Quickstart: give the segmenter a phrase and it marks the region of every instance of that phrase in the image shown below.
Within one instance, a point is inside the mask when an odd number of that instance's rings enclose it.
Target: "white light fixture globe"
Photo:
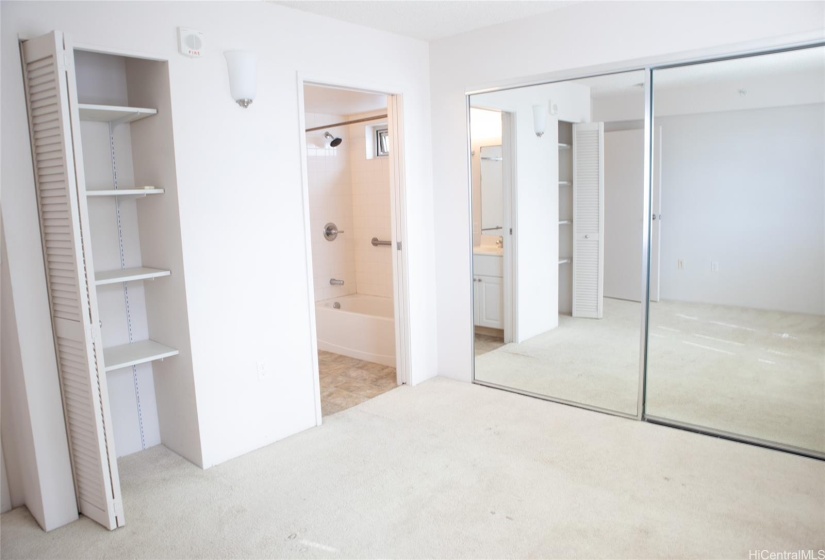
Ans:
[[[537,137],[542,137],[546,129],[548,109],[547,105],[543,104],[541,105],[536,105],[532,106],[534,130]]]
[[[254,52],[243,50],[231,50],[224,53],[227,61],[231,95],[241,107],[246,108],[251,104],[255,97],[256,93],[256,56]]]

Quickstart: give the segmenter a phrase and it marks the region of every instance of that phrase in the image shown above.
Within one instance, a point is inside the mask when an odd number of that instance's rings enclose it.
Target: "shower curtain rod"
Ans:
[[[382,115],[378,115],[376,116],[363,118],[350,121],[346,121],[317,127],[309,128],[306,129],[305,132],[315,131],[324,129],[331,128],[343,125],[353,124],[375,120],[387,118],[387,113]]]

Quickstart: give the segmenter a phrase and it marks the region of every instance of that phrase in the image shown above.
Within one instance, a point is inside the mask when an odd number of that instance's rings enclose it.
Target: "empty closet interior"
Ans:
[[[164,442],[179,448],[185,441],[177,399],[182,394],[178,387],[182,378],[192,378],[188,347],[188,325],[182,272],[167,63],[75,49],[74,56],[88,214],[94,262],[94,272],[109,399],[117,457],[121,457]]]

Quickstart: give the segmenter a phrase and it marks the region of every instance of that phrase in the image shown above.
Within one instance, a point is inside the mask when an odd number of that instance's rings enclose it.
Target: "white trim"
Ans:
[[[306,82],[300,71],[296,73],[297,98],[298,102],[300,164],[302,183],[302,205],[304,226],[303,231],[305,259],[305,268],[308,280],[307,293],[309,302],[307,310],[311,334],[310,341],[310,359],[312,366],[312,381],[313,385],[316,426],[320,426],[322,422],[322,413],[320,395],[320,379],[318,358],[317,329],[315,314],[314,275],[312,257],[310,210],[308,177],[306,135],[306,117],[304,99],[304,86]]]
[[[465,95],[473,95],[550,83],[588,78],[600,75],[637,71],[649,68],[660,68],[713,61],[718,59],[735,58],[780,50],[814,46],[825,41],[825,30],[768,38],[758,40],[665,54],[642,58],[589,66],[563,69],[542,74],[524,76],[491,82],[465,88]]]
[[[74,50],[118,56],[162,62],[168,62],[169,58],[148,54],[141,52],[122,49],[117,49],[82,43],[81,44],[75,43],[74,46]]]
[[[390,249],[394,251],[393,268],[394,310],[396,342],[396,371],[398,384],[411,384],[412,359],[410,335],[408,276],[409,265],[407,239],[406,201],[405,144],[404,140],[403,97],[399,94],[389,94],[388,99],[388,127],[390,139],[391,199],[391,222],[393,233],[393,245]]]
[[[653,112],[652,97],[652,72],[650,68],[645,69],[644,86],[645,100],[643,138],[643,194],[642,247],[642,263],[640,292],[642,296],[640,318],[639,376],[638,383],[636,419],[640,421],[644,419],[646,389],[647,347],[648,343],[649,297],[651,205],[651,128]]]
[[[502,145],[503,167],[502,171],[504,198],[504,235],[507,245],[504,251],[503,268],[504,328],[504,343],[510,343],[518,340],[518,290],[516,290],[518,269],[516,265],[518,261],[518,250],[516,241],[518,236],[517,194],[516,161],[517,156],[516,147],[516,121],[512,112],[502,111]]]

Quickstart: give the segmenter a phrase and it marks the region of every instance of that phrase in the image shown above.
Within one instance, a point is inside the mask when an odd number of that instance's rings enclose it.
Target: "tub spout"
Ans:
[[[344,285],[344,281],[345,280],[332,278],[329,283],[334,286],[342,286]]]

